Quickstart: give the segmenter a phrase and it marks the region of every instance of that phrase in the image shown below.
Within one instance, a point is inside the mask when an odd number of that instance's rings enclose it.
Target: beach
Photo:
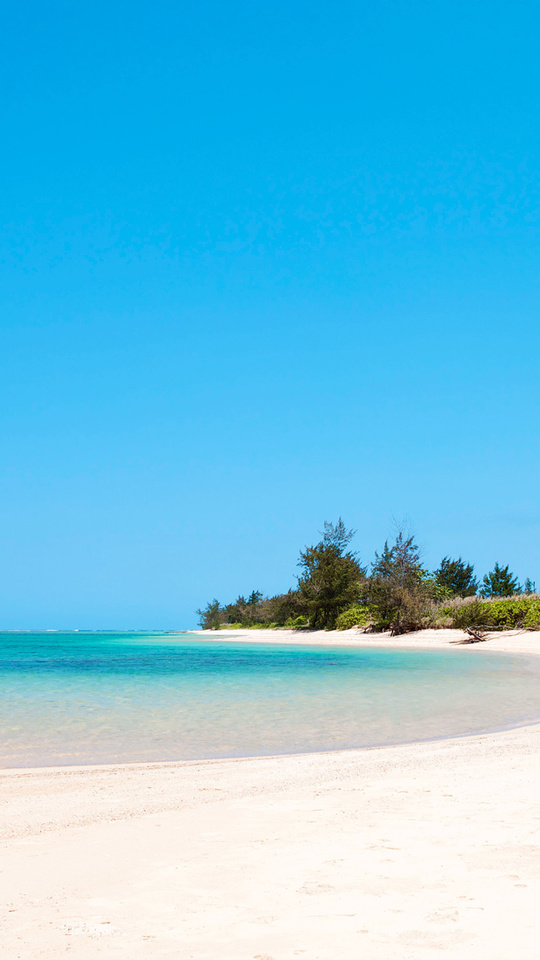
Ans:
[[[254,759],[8,770],[0,771],[2,928],[0,956],[8,958],[172,958],[200,960],[328,960],[339,957],[373,960],[419,960],[444,956],[488,960],[538,957],[536,918],[540,886],[540,724],[488,734],[381,748]],[[396,639],[348,631],[340,634],[301,635],[284,631],[234,631],[235,636],[253,641],[446,646],[464,639],[459,631],[427,631]],[[475,658],[487,650],[538,656],[540,634],[508,632],[468,648]]]

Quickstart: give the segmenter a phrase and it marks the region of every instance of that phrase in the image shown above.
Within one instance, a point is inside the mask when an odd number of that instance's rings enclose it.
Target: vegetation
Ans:
[[[357,555],[346,549],[355,532],[346,529],[340,517],[336,524],[325,522],[322,540],[301,552],[298,564],[302,572],[298,580],[299,603],[308,620],[311,627],[331,629],[335,627],[338,616],[361,595],[366,579],[366,569],[360,566]]]
[[[375,607],[367,603],[355,603],[339,614],[336,620],[336,630],[347,630],[356,627],[373,627],[377,620],[377,611]]]
[[[517,578],[510,573],[508,565],[502,567],[496,562],[493,570],[484,576],[480,593],[484,597],[508,597],[513,595],[520,594],[522,589],[518,582]]]
[[[206,629],[219,629],[222,623],[222,610],[218,600],[215,599],[207,604],[203,610],[199,609],[195,612],[198,614],[200,624]]]
[[[452,560],[448,557],[444,557],[438,569],[434,572],[434,577],[437,584],[451,598],[472,596],[477,593],[478,586],[478,582],[474,575],[474,569],[473,565],[465,563],[460,556],[457,560]]]
[[[434,581],[422,568],[419,549],[412,534],[407,534],[400,528],[394,542],[390,547],[386,541],[380,557],[376,552],[369,583],[368,596],[376,611],[376,624],[382,629],[390,629],[395,636],[420,627],[430,602],[434,595]]]
[[[509,628],[540,629],[540,594],[535,593],[535,583],[527,577],[522,588],[508,566],[495,565],[482,579],[480,587],[471,563],[445,556],[432,574],[424,568],[420,550],[412,533],[399,527],[392,542],[386,541],[380,555],[377,551],[369,572],[349,546],[356,532],[347,528],[340,517],[336,523],[325,522],[320,540],[300,552],[298,563],[300,571],[295,587],[282,594],[267,597],[258,589],[223,606],[215,598],[197,613],[202,629],[239,628],[339,629],[390,630],[395,636],[428,626],[440,627],[505,629]]]
[[[449,626],[464,629],[468,627],[475,627],[493,629],[510,629],[514,628],[535,629],[540,629],[540,595],[536,594],[506,598],[481,599],[474,597],[451,606],[442,606],[437,612],[437,619],[434,625]]]

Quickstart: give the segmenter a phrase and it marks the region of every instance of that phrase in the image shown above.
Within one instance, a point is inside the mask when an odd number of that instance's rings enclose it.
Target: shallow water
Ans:
[[[22,766],[267,755],[381,745],[467,734],[531,722],[540,718],[540,670],[534,659],[488,653],[469,647],[439,651],[425,650],[277,645],[228,641],[199,641],[190,636],[88,633],[0,634],[0,765]]]

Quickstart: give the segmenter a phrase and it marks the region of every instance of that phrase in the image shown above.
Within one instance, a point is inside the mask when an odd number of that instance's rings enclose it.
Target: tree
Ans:
[[[521,587],[517,579],[509,570],[509,565],[502,567],[496,562],[493,570],[484,576],[481,589],[481,595],[486,598],[493,597],[507,597],[521,593]]]
[[[199,622],[202,629],[219,629],[222,623],[221,614],[222,611],[218,600],[214,598],[215,599],[207,604],[203,611],[199,609],[195,612],[199,615]]]
[[[262,607],[265,616],[266,622],[283,626],[289,621],[299,616],[302,612],[302,607],[298,592],[290,589],[286,594],[280,594],[270,597],[263,601]]]
[[[247,599],[244,595],[239,595],[235,601],[220,608],[219,613],[221,624],[238,624],[244,627],[252,627],[258,625],[275,625],[284,626],[287,620],[298,616],[301,612],[297,591],[289,590],[287,594],[279,594],[272,597],[266,597],[259,591],[253,590]]]
[[[460,597],[472,596],[476,594],[478,587],[478,581],[473,575],[475,566],[465,563],[460,556],[457,560],[453,560],[448,557],[444,557],[434,575],[436,584],[440,587],[447,590],[451,597],[461,596]]]
[[[239,595],[234,603],[228,604],[221,609],[221,620],[227,623],[241,623],[242,625],[249,626],[264,621],[263,606],[263,594],[259,591],[253,590],[247,599],[243,595]]]
[[[527,577],[525,580],[523,588],[523,592],[527,595],[536,594],[536,583]]]
[[[301,611],[308,615],[310,627],[329,628],[334,627],[338,614],[351,604],[359,599],[362,587],[365,580],[366,570],[360,566],[357,555],[347,548],[356,531],[347,530],[340,517],[335,525],[325,521],[322,540],[301,552],[298,564],[302,572],[298,580],[298,589]]]
[[[399,528],[393,544],[390,548],[386,540],[381,556],[376,552],[369,584],[369,600],[376,605],[380,625],[391,629],[392,634],[396,635],[419,628],[433,593],[433,582],[423,569],[420,559],[420,552],[413,535]]]

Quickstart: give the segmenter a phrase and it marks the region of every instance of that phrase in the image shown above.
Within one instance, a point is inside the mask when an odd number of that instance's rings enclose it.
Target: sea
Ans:
[[[189,634],[125,632],[0,633],[0,766],[23,767],[264,756],[369,747],[467,735],[531,723],[540,719],[540,669],[536,659],[488,652],[471,646],[432,650],[407,649],[406,640],[396,648],[292,644],[280,645],[233,640],[204,640]]]

